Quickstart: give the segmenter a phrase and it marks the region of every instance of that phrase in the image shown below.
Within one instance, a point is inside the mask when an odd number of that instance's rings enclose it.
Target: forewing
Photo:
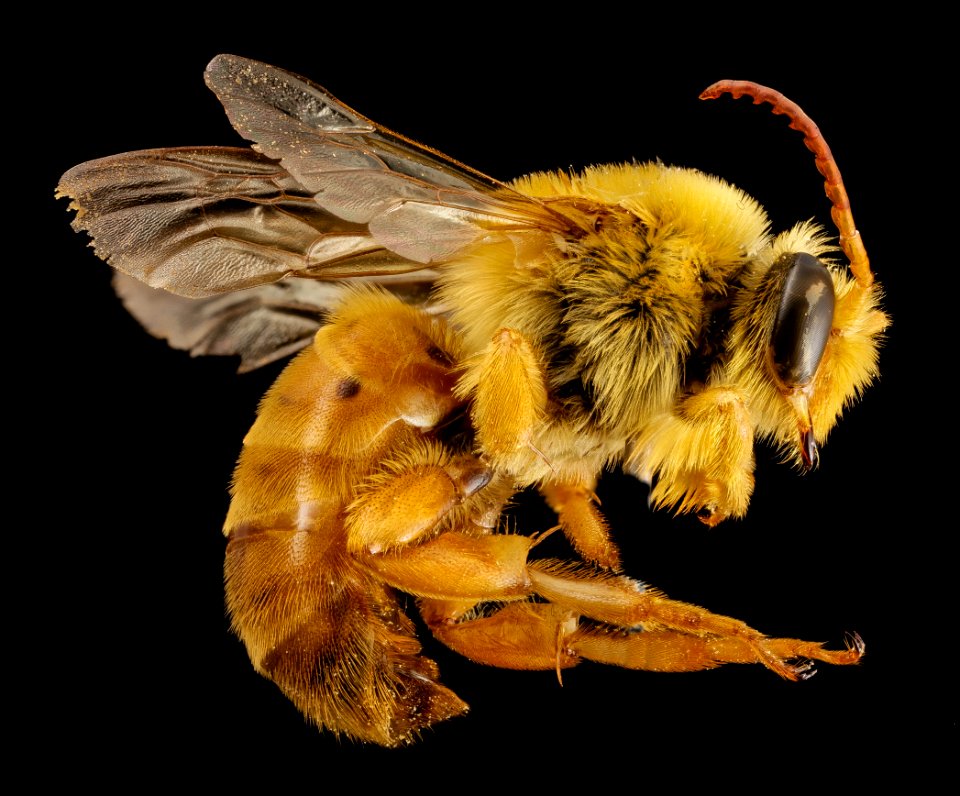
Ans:
[[[234,128],[264,154],[279,161],[323,209],[351,223],[366,224],[374,241],[402,257],[425,264],[443,262],[491,231],[562,230],[566,222],[538,202],[456,162],[378,126],[346,106],[312,82],[272,66],[231,55],[219,55],[207,66],[206,81],[221,101]]]
[[[96,253],[117,269],[153,287],[190,297],[203,297],[269,283],[289,275],[329,279],[366,274],[397,274],[419,269],[423,266],[389,251],[373,239],[366,224],[350,222],[321,208],[307,191],[274,160],[247,148],[212,147],[160,149],[127,153],[80,164],[63,175],[57,193],[71,198],[76,213],[73,228],[90,233]]]

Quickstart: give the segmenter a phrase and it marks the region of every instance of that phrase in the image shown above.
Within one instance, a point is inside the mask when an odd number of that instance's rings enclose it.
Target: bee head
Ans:
[[[803,224],[778,237],[747,269],[742,286],[734,302],[723,379],[745,386],[757,434],[771,440],[785,451],[787,457],[807,469],[817,465],[819,444],[824,441],[846,406],[852,404],[878,373],[878,351],[888,319],[879,308],[880,291],[874,283],[865,289],[845,268],[830,261],[826,255],[831,249],[821,231],[813,225]]]
[[[822,257],[830,250],[822,231],[806,223],[774,239],[746,271],[740,293],[734,304],[728,349],[731,353],[726,376],[748,386],[753,418],[759,433],[781,445],[790,457],[808,469],[817,463],[819,446],[844,410],[876,376],[879,343],[889,319],[879,308],[880,292],[874,281],[867,254],[853,220],[849,200],[835,160],[820,131],[801,108],[780,93],[754,83],[724,80],[708,88],[700,97],[708,100],[726,94],[751,97],[755,104],[770,103],[774,113],[788,116],[792,128],[801,132],[825,181],[825,191],[832,204],[832,217],[839,232],[839,246],[850,261],[849,270],[833,265]]]
[[[783,256],[774,264],[775,278],[780,284],[781,290],[768,351],[768,367],[778,387],[796,413],[801,442],[800,453],[804,466],[810,469],[817,461],[817,447],[810,418],[809,393],[821,361],[833,325],[835,302],[833,282],[825,265],[813,255],[801,252]]]

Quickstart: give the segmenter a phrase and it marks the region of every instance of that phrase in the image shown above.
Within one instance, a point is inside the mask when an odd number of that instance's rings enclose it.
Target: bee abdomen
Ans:
[[[256,670],[274,682],[308,719],[319,726],[382,745],[395,746],[414,740],[418,730],[463,712],[468,708],[453,692],[439,684],[436,663],[422,656],[412,622],[401,612],[392,591],[370,577],[350,560],[337,534],[327,528],[322,532],[262,529],[230,540],[225,565],[227,603],[235,630],[245,644]]]

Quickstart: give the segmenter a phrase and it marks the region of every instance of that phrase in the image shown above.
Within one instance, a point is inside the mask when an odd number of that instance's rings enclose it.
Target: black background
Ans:
[[[294,18],[275,8],[239,36],[215,26],[203,32],[169,13],[142,24],[79,17],[60,21],[40,71],[26,66],[15,160],[30,167],[29,222],[37,230],[16,269],[26,275],[25,304],[43,300],[17,388],[38,443],[21,455],[25,485],[39,490],[25,533],[27,569],[54,599],[53,607],[26,612],[33,629],[31,663],[9,687],[33,695],[27,741],[52,745],[77,776],[113,780],[118,759],[147,777],[179,777],[192,768],[318,784],[336,773],[428,786],[451,781],[437,769],[459,766],[476,783],[516,765],[543,787],[563,787],[577,770],[644,783],[645,770],[670,765],[680,777],[704,776],[712,763],[734,780],[771,762],[792,781],[835,759],[855,778],[905,765],[922,778],[942,765],[941,749],[956,731],[953,624],[942,600],[948,518],[931,509],[942,498],[928,444],[947,449],[951,432],[924,361],[936,343],[937,289],[920,282],[929,243],[917,218],[927,200],[913,175],[927,156],[914,134],[928,108],[908,64],[854,45],[822,51],[776,40],[762,27],[714,33],[709,47],[684,36],[680,21],[608,20],[594,28],[574,19],[534,36],[493,20],[474,29],[360,15],[350,23]],[[756,493],[747,519],[708,529],[692,519],[648,512],[642,485],[615,474],[604,479],[599,494],[624,550],[627,572],[675,596],[745,620],[768,633],[841,643],[847,631],[861,632],[869,652],[860,667],[822,669],[807,683],[791,684],[754,665],[679,676],[638,673],[586,664],[565,674],[562,689],[553,674],[500,671],[471,664],[424,637],[448,684],[473,706],[469,716],[439,725],[414,747],[396,752],[339,741],[306,725],[275,687],[255,674],[224,618],[221,579],[226,488],[243,435],[276,368],[240,377],[231,362],[189,358],[148,337],[115,301],[105,267],[69,228],[65,202],[51,198],[59,174],[80,161],[144,147],[239,143],[201,75],[216,52],[236,52],[309,76],[366,116],[501,179],[543,169],[656,158],[722,175],[761,200],[778,230],[810,217],[829,223],[822,182],[797,132],[746,100],[697,101],[698,92],[718,78],[746,78],[777,87],[816,119],[837,157],[894,324],[882,353],[882,378],[844,418],[823,450],[820,469],[802,476],[759,447]],[[523,521],[539,531],[551,521],[535,504]],[[829,36],[797,21],[812,40]]]

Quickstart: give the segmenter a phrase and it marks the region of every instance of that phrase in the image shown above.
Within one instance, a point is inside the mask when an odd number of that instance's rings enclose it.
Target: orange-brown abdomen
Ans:
[[[229,538],[225,567],[227,605],[236,632],[244,642],[256,669],[274,682],[312,722],[337,732],[389,746],[411,740],[419,729],[466,710],[466,704],[437,682],[437,666],[420,652],[411,621],[398,607],[393,591],[363,569],[347,551],[346,511],[360,484],[395,452],[412,446],[454,407],[448,333],[440,324],[386,296],[365,292],[352,296],[338,316],[318,333],[313,345],[292,361],[265,397],[245,444],[236,470],[225,531]]]

